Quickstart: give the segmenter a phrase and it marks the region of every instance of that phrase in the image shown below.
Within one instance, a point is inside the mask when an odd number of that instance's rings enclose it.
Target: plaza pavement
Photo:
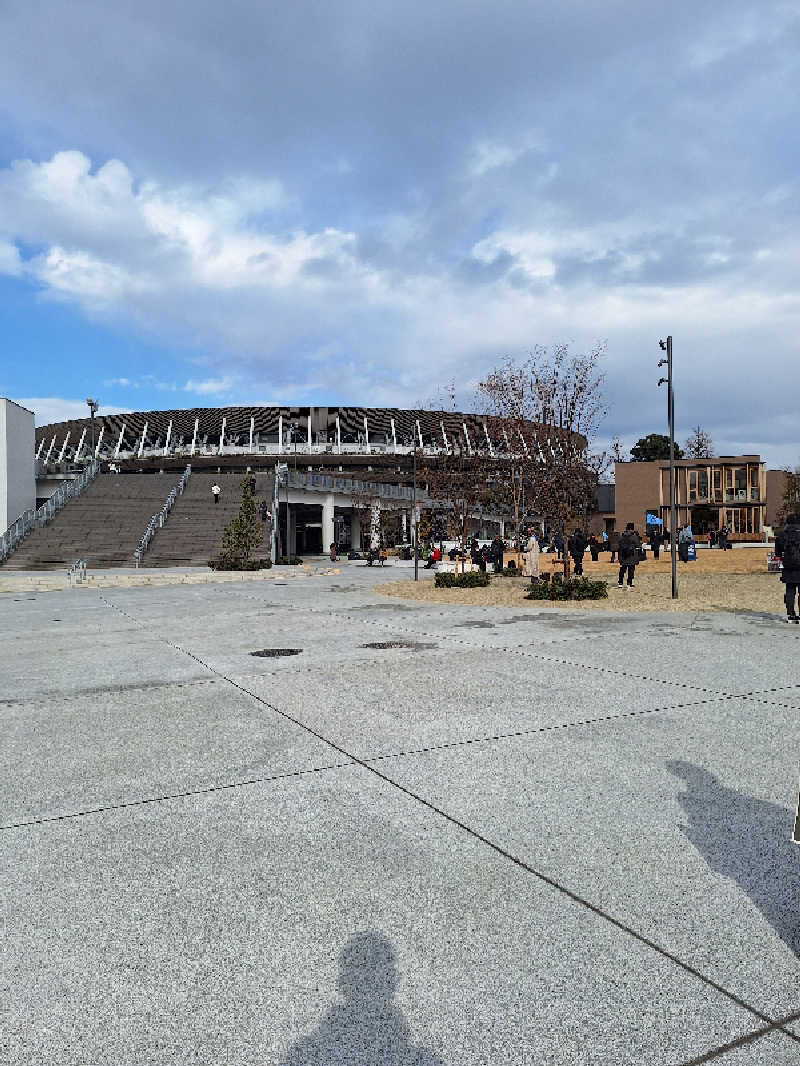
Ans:
[[[344,563],[340,573],[239,583],[35,591],[0,596],[0,692],[3,957],[0,1061],[28,1066],[233,1065],[475,1066],[479,1064],[796,1066],[800,1059],[800,847],[790,842],[798,778],[800,631],[764,614],[607,615],[569,610],[436,606],[380,597],[377,586],[398,574]],[[291,657],[255,657],[253,650],[302,649]]]

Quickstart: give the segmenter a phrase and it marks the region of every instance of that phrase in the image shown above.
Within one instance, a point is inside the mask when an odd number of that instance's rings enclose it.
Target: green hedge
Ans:
[[[283,556],[277,558],[276,565],[298,565],[303,563],[303,559],[295,555],[289,557]]]
[[[608,597],[608,586],[606,581],[600,580],[594,580],[584,577],[571,578],[565,581],[558,575],[554,575],[552,580],[548,581],[541,580],[533,582],[525,598],[533,600],[551,600],[555,601],[601,599]]]
[[[208,565],[212,570],[229,571],[256,571],[262,569],[269,569],[272,565],[271,560],[267,559],[250,559],[243,563],[234,561],[220,557],[220,558],[209,560]]]
[[[484,587],[488,586],[490,582],[488,574],[478,571],[471,571],[461,574],[445,572],[435,574],[435,587],[440,588],[469,588]]]

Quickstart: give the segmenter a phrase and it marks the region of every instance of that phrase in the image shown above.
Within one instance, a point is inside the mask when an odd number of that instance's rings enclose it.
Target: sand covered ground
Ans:
[[[466,589],[435,589],[429,575],[416,585],[411,579],[389,583],[376,589],[384,595],[429,602],[474,605],[487,605],[541,608],[547,606],[585,610],[656,611],[686,611],[739,610],[784,614],[783,596],[784,588],[777,574],[766,573],[767,546],[726,551],[699,549],[697,561],[685,564],[678,562],[678,600],[671,599],[671,564],[669,555],[662,554],[658,561],[651,558],[637,568],[634,589],[617,589],[618,567],[609,563],[607,553],[595,564],[588,559],[583,568],[586,576],[606,579],[610,585],[608,599],[593,601],[531,601],[525,599],[527,579],[495,577],[488,588]],[[542,570],[556,570],[555,561],[545,554],[542,558]]]

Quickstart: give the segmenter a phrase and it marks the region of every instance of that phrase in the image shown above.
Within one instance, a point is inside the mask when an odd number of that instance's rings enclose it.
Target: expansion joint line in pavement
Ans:
[[[466,641],[446,633],[434,633],[382,619],[372,619],[373,623],[387,629],[416,636],[448,641],[469,649],[491,652],[500,651],[535,660],[555,663],[607,674],[617,677],[622,677],[710,694],[712,699],[757,697],[762,693],[771,693],[800,688],[798,684],[777,687],[743,693],[731,693],[683,682],[670,681],[646,675],[640,675],[611,667],[594,665],[530,650],[531,644],[522,643],[510,647],[484,644]],[[324,612],[317,608],[308,608],[310,613],[325,614],[335,613],[340,617],[356,622],[364,620],[342,611]],[[574,638],[567,637],[548,641],[547,646]]]
[[[200,796],[253,785],[278,781],[342,768],[351,764],[347,762],[300,769],[277,774],[226,782],[216,785],[115,803],[54,815],[40,817],[0,826],[0,830],[9,830],[55,822],[66,821],[101,813],[145,806],[156,803]]]
[[[315,738],[349,761],[459,829],[520,869],[536,878],[558,893],[614,927],[684,971],[769,1026],[769,1031],[779,1031],[799,1044],[800,1039],[779,1020],[772,1018],[667,949],[603,909],[536,868],[443,809],[390,777],[364,759],[354,754],[294,716],[279,708],[216,669],[195,654],[170,640],[162,638],[165,644],[182,653],[266,708]],[[103,603],[141,625],[138,619],[124,611],[111,601],[101,596]]]
[[[712,1061],[727,1053],[752,1044],[763,1037],[775,1032],[787,1032],[782,1027],[800,1019],[800,1010],[784,1016],[770,1024],[754,1030],[688,1061],[681,1064],[681,1066],[699,1066]]]

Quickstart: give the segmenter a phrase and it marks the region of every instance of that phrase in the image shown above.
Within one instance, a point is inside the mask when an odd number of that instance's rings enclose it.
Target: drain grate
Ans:
[[[251,652],[251,656],[260,657],[280,657],[297,655],[301,653],[303,649],[295,648],[270,648]]]
[[[437,644],[420,642],[409,640],[390,640],[392,641],[370,642],[361,645],[361,648],[378,650],[401,649],[422,650],[435,648]]]

